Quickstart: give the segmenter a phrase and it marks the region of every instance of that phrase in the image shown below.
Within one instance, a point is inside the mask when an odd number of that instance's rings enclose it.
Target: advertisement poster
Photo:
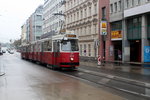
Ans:
[[[103,35],[107,35],[107,21],[101,21],[101,26],[100,24],[101,29],[101,33],[99,34]]]
[[[150,62],[150,46],[145,46],[144,49],[144,62]]]
[[[112,31],[111,34],[111,40],[122,40],[122,32],[120,31]]]

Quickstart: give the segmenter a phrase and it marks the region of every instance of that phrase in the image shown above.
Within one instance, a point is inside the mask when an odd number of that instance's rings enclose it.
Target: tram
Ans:
[[[45,64],[49,67],[53,69],[56,68],[75,68],[79,66],[79,54],[78,43],[78,39],[76,35],[75,35],[73,31],[71,31],[65,30],[65,34],[61,34],[53,36],[49,38],[39,40],[30,44],[24,45],[21,48],[21,58],[24,59],[30,60],[35,62],[39,62]]]

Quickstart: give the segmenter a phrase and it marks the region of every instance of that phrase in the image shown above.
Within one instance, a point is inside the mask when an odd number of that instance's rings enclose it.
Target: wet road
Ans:
[[[124,98],[111,93],[95,86],[91,86],[71,77],[65,75],[59,72],[50,70],[40,65],[36,64],[23,60],[20,59],[19,54],[7,54],[7,53],[2,56],[0,56],[0,70],[1,72],[5,72],[5,76],[0,76],[0,100],[125,100]]]
[[[81,67],[76,71],[71,72],[67,71],[63,73],[65,73],[73,76],[79,78],[86,80],[87,80],[98,85],[99,86],[105,86],[102,88],[106,87],[110,88],[108,89],[105,88],[105,90],[111,91],[111,92],[121,96],[127,99],[132,100],[150,100],[150,87],[149,83],[141,82],[142,81],[133,80],[125,78],[115,76],[111,75],[89,70],[83,69]]]

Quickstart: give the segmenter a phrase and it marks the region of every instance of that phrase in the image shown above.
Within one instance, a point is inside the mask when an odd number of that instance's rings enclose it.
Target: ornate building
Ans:
[[[79,40],[80,56],[95,57],[97,57],[98,53],[98,20],[98,0],[66,0],[65,6],[65,10],[66,20],[65,26],[68,30],[69,29],[76,31],[74,32],[77,33]]]
[[[59,31],[62,27],[63,22],[64,24],[64,16],[59,15],[55,15],[58,14],[58,13],[63,15],[64,11],[64,5],[65,1],[63,0],[45,0],[45,2],[43,8],[43,21],[44,19],[43,28],[43,34],[41,38],[45,38],[50,36],[53,35],[58,34]]]

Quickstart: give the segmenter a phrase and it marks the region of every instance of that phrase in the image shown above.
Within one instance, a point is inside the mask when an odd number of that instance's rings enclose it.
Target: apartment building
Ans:
[[[32,26],[32,20],[31,15],[26,21],[25,25],[26,23],[26,43],[29,43],[34,40],[33,39]]]
[[[35,11],[32,15],[31,13],[31,16],[27,19],[25,24],[26,28],[26,43],[30,43],[34,41],[39,40],[42,34],[42,30],[43,20],[42,16],[43,12],[43,7],[41,4]]]
[[[39,40],[42,34],[42,30],[43,20],[43,16],[42,18],[43,14],[43,6],[41,6],[43,5],[39,6],[31,16],[32,18],[32,30],[33,38],[32,36],[33,41]]]
[[[45,0],[45,2],[43,8],[43,22],[44,20],[43,27],[43,34],[45,35],[42,35],[42,38],[44,38],[48,37],[52,35],[59,34],[60,29],[63,27],[65,17],[63,16],[64,12],[65,7],[64,9],[65,0]]]
[[[66,29],[74,30],[77,35],[79,39],[79,42],[80,56],[87,57],[97,57],[98,53],[98,34],[98,0],[66,0],[65,7],[65,16],[66,14],[65,25]]]
[[[21,27],[21,43],[22,45],[26,44],[26,24],[23,24]]]

